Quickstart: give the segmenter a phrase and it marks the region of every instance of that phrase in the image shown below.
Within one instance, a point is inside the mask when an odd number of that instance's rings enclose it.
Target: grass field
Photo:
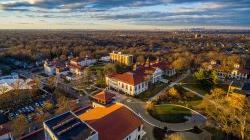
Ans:
[[[136,97],[144,101],[146,101],[150,98],[156,95],[157,94],[167,86],[167,84],[163,83],[157,83],[155,84],[150,87],[149,88],[148,90],[142,93],[137,96]]]
[[[186,121],[188,120],[184,117],[187,116],[191,116],[191,111],[185,108],[164,104],[160,104],[162,105],[156,105],[152,111],[150,111],[150,114],[155,118],[161,121],[171,123],[181,123]]]

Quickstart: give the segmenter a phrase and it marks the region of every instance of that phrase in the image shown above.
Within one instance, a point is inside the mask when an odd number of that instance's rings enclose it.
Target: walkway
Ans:
[[[184,74],[179,78],[175,81],[173,82],[169,85],[163,89],[157,94],[149,99],[147,100],[150,101],[157,100],[157,99],[160,95],[164,94],[166,90],[174,86],[187,77],[191,72],[189,69],[186,74]]]
[[[200,94],[197,92],[182,85],[181,85],[184,89],[188,91],[193,93],[199,97],[204,98],[204,95]]]

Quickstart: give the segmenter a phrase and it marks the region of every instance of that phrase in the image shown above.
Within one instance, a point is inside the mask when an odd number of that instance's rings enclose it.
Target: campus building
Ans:
[[[163,76],[172,76],[176,74],[175,69],[171,69],[167,63],[163,61],[158,61],[150,63],[148,59],[146,63],[142,65],[138,65],[138,66],[135,64],[132,72],[127,72],[120,74],[116,73],[112,74],[106,76],[106,83],[109,89],[114,89],[114,90],[128,94],[132,96],[135,96],[147,90],[148,90],[150,84],[154,84],[158,82],[166,82],[166,80],[163,80]]]
[[[111,93],[111,91],[103,90],[105,91],[102,91],[98,93],[92,97],[92,106],[95,107],[106,107],[113,104],[115,100],[115,94]]]
[[[75,139],[80,140],[98,140],[98,132],[86,123],[80,120],[74,113],[70,112],[66,112],[66,113],[59,115],[53,118],[48,120],[43,123],[44,126],[45,140],[71,140]]]
[[[98,132],[99,138],[99,140],[138,140],[142,139],[143,135],[145,135],[145,131],[143,129],[143,123],[141,119],[129,109],[123,105],[119,103],[115,103],[111,105],[106,107],[96,107],[85,112],[79,115],[78,115],[81,120],[87,123]]]
[[[113,51],[114,52],[110,53],[110,58],[111,62],[115,62],[129,66],[131,66],[133,63],[133,55],[125,54],[123,54],[120,52],[117,53]]]
[[[127,72],[125,73],[119,74],[117,73],[106,76],[106,83],[109,89],[114,89],[130,95],[133,96],[137,95],[147,90],[149,85],[149,78],[145,77],[146,76],[142,73],[132,72]]]
[[[225,70],[223,69],[221,64],[220,61],[216,60],[218,61],[213,60],[210,62],[210,66],[209,64],[208,69],[213,70],[215,70],[217,72],[217,76],[222,79],[229,78],[233,79],[242,80],[248,79],[250,72],[250,70],[239,66],[241,65],[239,64],[234,64],[234,68],[231,70]]]

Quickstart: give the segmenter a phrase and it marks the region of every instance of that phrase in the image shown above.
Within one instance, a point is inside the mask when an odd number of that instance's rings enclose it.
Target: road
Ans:
[[[183,131],[192,129],[195,126],[200,126],[200,127],[204,126],[205,120],[197,119],[199,121],[192,121],[194,120],[197,118],[197,114],[199,116],[201,115],[196,113],[199,113],[197,112],[192,111],[193,115],[192,119],[190,119],[191,121],[188,121],[184,123],[168,123],[162,122],[154,118],[147,112],[146,105],[147,103],[135,98],[120,94],[114,91],[112,91],[115,95],[116,93],[116,98],[117,102],[119,102],[125,105],[129,108],[136,114],[140,117],[141,117],[143,121],[150,125],[154,127],[162,128],[166,127],[171,130],[176,131]]]

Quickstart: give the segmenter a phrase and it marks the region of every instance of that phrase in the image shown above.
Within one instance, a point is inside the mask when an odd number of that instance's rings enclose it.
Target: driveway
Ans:
[[[203,127],[205,123],[206,119],[200,119],[203,117],[197,112],[191,110],[192,114],[193,114],[191,119],[188,121],[184,123],[168,123],[162,122],[152,117],[147,111],[146,106],[146,102],[144,102],[138,99],[131,97],[126,96],[113,91],[117,96],[117,102],[119,102],[125,105],[141,118],[143,121],[150,125],[154,127],[162,128],[166,127],[171,130],[176,131],[183,131],[192,129],[195,126]]]

